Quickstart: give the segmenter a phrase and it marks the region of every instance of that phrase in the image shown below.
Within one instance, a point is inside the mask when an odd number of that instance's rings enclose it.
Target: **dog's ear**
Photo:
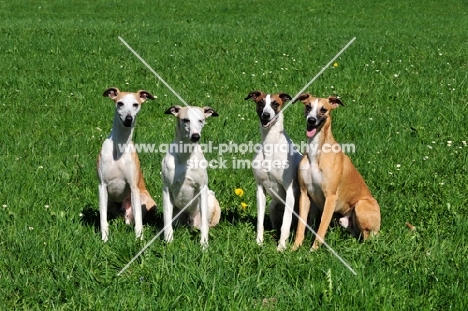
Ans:
[[[174,114],[172,115],[177,116],[181,108],[181,106],[175,105],[171,107],[165,111],[165,114]]]
[[[303,101],[309,98],[310,96],[310,94],[306,93],[304,93],[300,95],[293,101],[293,104],[297,102],[298,101]]]
[[[339,105],[344,106],[344,104],[339,98],[334,96],[330,96],[328,99],[330,104],[332,105],[333,109],[337,108]]]
[[[117,88],[115,87],[111,87],[107,89],[106,89],[103,94],[104,97],[108,97],[112,99],[115,99],[120,92],[121,91]]]
[[[209,116],[216,117],[220,115],[215,111],[215,110],[208,106],[204,106],[206,107],[203,107],[205,118],[211,117]]]
[[[137,93],[142,102],[146,101],[147,99],[154,100],[155,98],[151,93],[145,90],[139,90]]]
[[[246,98],[243,100],[253,99],[251,100],[257,101],[255,100],[265,94],[261,91],[257,91],[259,90],[251,92],[250,92]]]
[[[292,99],[292,98],[289,94],[285,93],[279,93],[278,96],[283,102],[284,103]]]

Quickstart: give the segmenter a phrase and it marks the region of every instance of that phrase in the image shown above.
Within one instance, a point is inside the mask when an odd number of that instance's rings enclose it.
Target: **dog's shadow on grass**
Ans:
[[[254,228],[256,232],[257,228],[257,217],[252,215],[242,215],[237,212],[233,211],[223,211],[221,215],[220,223],[221,222],[227,222],[233,225],[236,225],[242,223],[248,223],[252,225]],[[264,230],[267,231],[273,230],[274,228],[269,216],[265,214],[264,223]]]
[[[96,233],[100,233],[100,218],[99,209],[91,204],[87,204],[81,211],[81,225],[86,226],[93,227]],[[257,224],[257,217],[250,215],[242,215],[234,211],[222,211],[221,216],[220,223],[225,222],[235,225],[243,223],[247,223],[252,225],[256,232]],[[143,224],[150,226],[154,233],[156,234],[162,231],[164,227],[163,213],[160,207],[152,209],[146,213],[143,219]],[[274,230],[276,236],[279,237],[279,233],[274,229],[270,218],[266,214],[264,222],[264,231],[270,231]],[[116,219],[119,219],[123,221],[123,217],[117,213],[109,209],[108,216],[108,221],[110,222]],[[174,224],[174,228],[182,226],[187,226],[181,224],[176,220]],[[193,230],[194,237],[197,235],[197,230]]]
[[[100,221],[99,210],[94,207],[90,204],[89,204],[85,206],[81,212],[80,217],[81,215],[81,224],[85,226],[89,226],[94,228],[96,232],[100,231]]]
[[[82,225],[87,226],[93,227],[96,232],[100,232],[100,216],[99,209],[89,204],[82,209],[81,214],[81,221]],[[158,213],[156,207],[155,207],[145,213],[143,220],[143,225],[148,225],[154,228],[159,231],[163,229],[164,225],[163,220],[162,213]],[[123,216],[116,212],[117,209],[109,209],[108,212],[108,223],[116,219],[121,219],[123,222]]]

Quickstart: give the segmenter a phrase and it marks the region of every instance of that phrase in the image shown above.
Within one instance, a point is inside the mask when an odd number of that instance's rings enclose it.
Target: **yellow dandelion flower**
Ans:
[[[245,202],[241,202],[241,206],[244,211],[248,206]]]
[[[333,65],[334,67],[338,67],[338,63],[336,61]]]
[[[234,191],[237,196],[242,197],[244,194],[244,190],[240,188],[236,188]]]

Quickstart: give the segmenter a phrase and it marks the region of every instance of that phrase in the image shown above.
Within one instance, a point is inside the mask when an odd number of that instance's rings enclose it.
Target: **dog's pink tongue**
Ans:
[[[308,138],[312,138],[315,134],[316,133],[316,129],[315,128],[311,130],[309,130],[311,131],[307,130],[307,136]]]

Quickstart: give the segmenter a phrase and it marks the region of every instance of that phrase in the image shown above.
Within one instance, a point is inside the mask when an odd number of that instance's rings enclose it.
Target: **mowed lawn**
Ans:
[[[464,310],[468,309],[467,286],[468,179],[467,175],[468,107],[468,5],[462,1],[281,1],[277,0],[233,1],[3,1],[0,10],[0,94],[2,110],[0,156],[0,310]],[[356,145],[356,151],[349,155],[381,206],[382,220],[380,236],[361,244],[340,227],[330,228],[325,239],[356,275],[325,247],[310,253],[311,234],[298,252],[288,249],[280,254],[276,250],[276,232],[267,230],[263,247],[256,245],[256,208],[255,185],[251,169],[235,167],[236,160],[252,160],[253,152],[206,152],[206,159],[225,161],[226,167],[209,169],[209,185],[219,199],[223,214],[220,224],[211,230],[208,251],[201,251],[198,232],[182,227],[176,228],[174,242],[168,245],[159,238],[120,275],[116,275],[162,228],[161,152],[139,153],[148,189],[159,206],[156,214],[145,223],[145,241],[136,241],[133,228],[125,225],[123,219],[111,220],[109,242],[102,243],[99,224],[96,159],[102,143],[110,132],[115,105],[101,93],[111,85],[126,91],[148,90],[158,98],[144,104],[137,120],[134,142],[160,146],[174,139],[175,118],[163,112],[180,101],[120,42],[119,35],[191,105],[214,107],[220,117],[208,119],[200,141],[214,145],[259,143],[260,135],[254,103],[243,100],[250,91],[285,92],[293,96],[355,36],[355,41],[306,91],[322,97],[338,94],[346,105],[333,112],[333,133],[338,142]],[[285,110],[285,129],[296,144],[306,141],[303,105],[299,103]],[[234,194],[236,188],[245,190],[242,198]]]

